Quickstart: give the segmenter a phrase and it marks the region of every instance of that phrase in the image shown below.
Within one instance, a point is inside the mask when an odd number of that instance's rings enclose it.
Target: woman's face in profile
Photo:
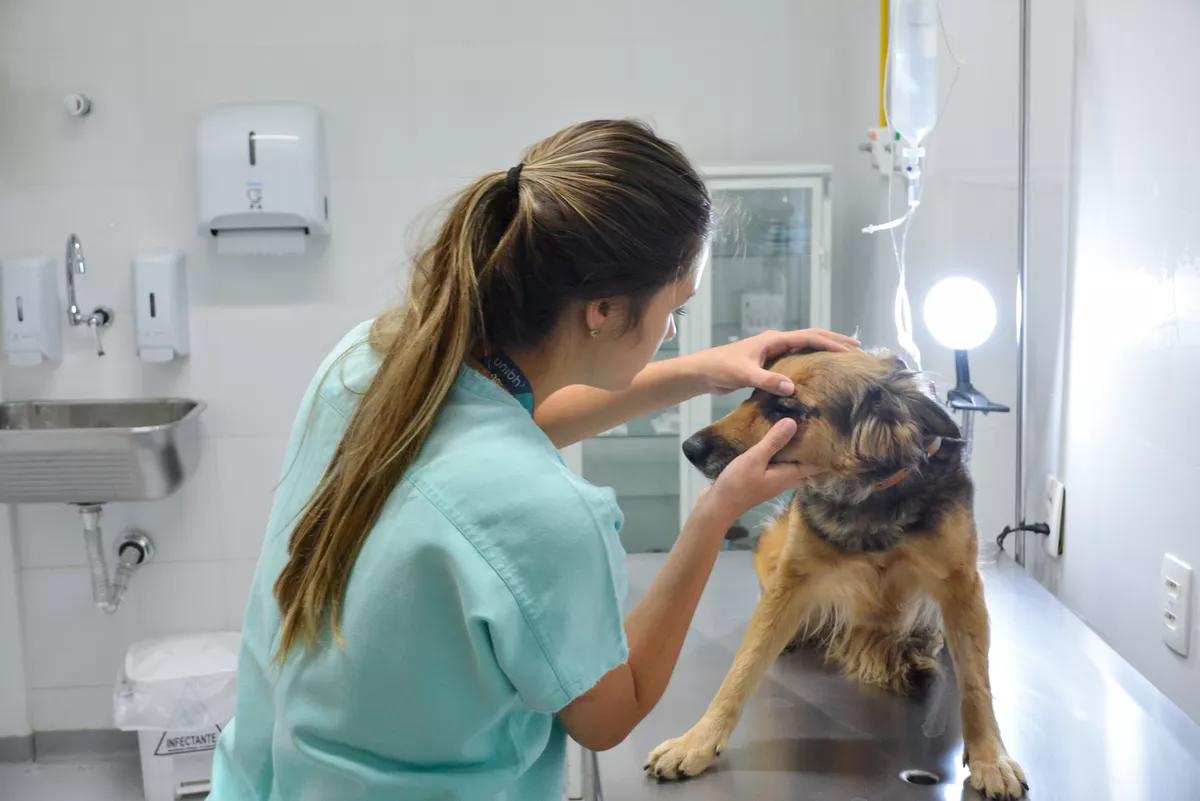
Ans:
[[[675,338],[677,333],[676,314],[696,293],[702,280],[707,254],[706,247],[697,259],[696,265],[680,279],[659,289],[646,304],[639,325],[625,332],[607,344],[601,364],[595,366],[596,387],[615,391],[627,388],[636,376],[650,361],[663,344]],[[624,327],[621,320],[612,320],[617,331]]]

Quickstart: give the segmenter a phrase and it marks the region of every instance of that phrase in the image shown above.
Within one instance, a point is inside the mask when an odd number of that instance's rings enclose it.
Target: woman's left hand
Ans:
[[[792,381],[785,376],[764,369],[763,365],[772,359],[792,351],[806,348],[838,352],[860,347],[858,339],[821,329],[805,329],[786,332],[769,331],[728,344],[687,356],[705,391],[715,394],[723,394],[745,387],[752,387],[783,396],[790,396],[795,390]]]

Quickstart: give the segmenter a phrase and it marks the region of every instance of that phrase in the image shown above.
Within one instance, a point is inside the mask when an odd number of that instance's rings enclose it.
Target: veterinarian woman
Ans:
[[[352,330],[321,367],[299,410],[245,617],[235,719],[222,734],[215,758],[212,801],[248,799],[550,801],[561,797],[566,734],[593,750],[617,745],[655,705],[666,686],[725,532],[739,514],[806,478],[805,467],[767,463],[796,430],[789,419],[729,467],[693,510],[650,592],[623,622],[620,603],[625,589],[620,513],[611,490],[594,487],[565,467],[555,449],[695,395],[747,386],[790,395],[791,384],[762,368],[765,359],[796,347],[844,349],[854,341],[821,331],[762,335],[700,354],[648,364],[699,283],[712,217],[707,189],[680,151],[634,121],[596,121],[568,128],[529,149],[522,164],[481,177],[455,199],[434,241],[416,258],[408,303]]]

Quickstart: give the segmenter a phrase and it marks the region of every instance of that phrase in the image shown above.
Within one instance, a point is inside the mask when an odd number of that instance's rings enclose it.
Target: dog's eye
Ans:
[[[808,405],[795,398],[789,397],[787,398],[776,398],[770,410],[770,415],[773,419],[777,420],[783,417],[791,417],[799,421],[820,417],[819,409]]]

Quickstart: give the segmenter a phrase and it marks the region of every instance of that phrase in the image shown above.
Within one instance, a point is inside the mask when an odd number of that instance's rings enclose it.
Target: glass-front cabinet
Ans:
[[[830,168],[819,166],[716,168],[704,172],[719,216],[704,280],[679,325],[679,338],[663,346],[655,359],[666,359],[720,345],[765,331],[830,326]],[[566,461],[594,484],[613,487],[626,518],[621,537],[628,553],[669,550],[706,480],[682,456],[680,445],[687,436],[729,412],[750,394],[748,389],[722,396],[701,396],[664,411],[633,421],[565,450]],[[744,515],[728,533],[727,548],[748,548],[770,505],[765,505]]]

